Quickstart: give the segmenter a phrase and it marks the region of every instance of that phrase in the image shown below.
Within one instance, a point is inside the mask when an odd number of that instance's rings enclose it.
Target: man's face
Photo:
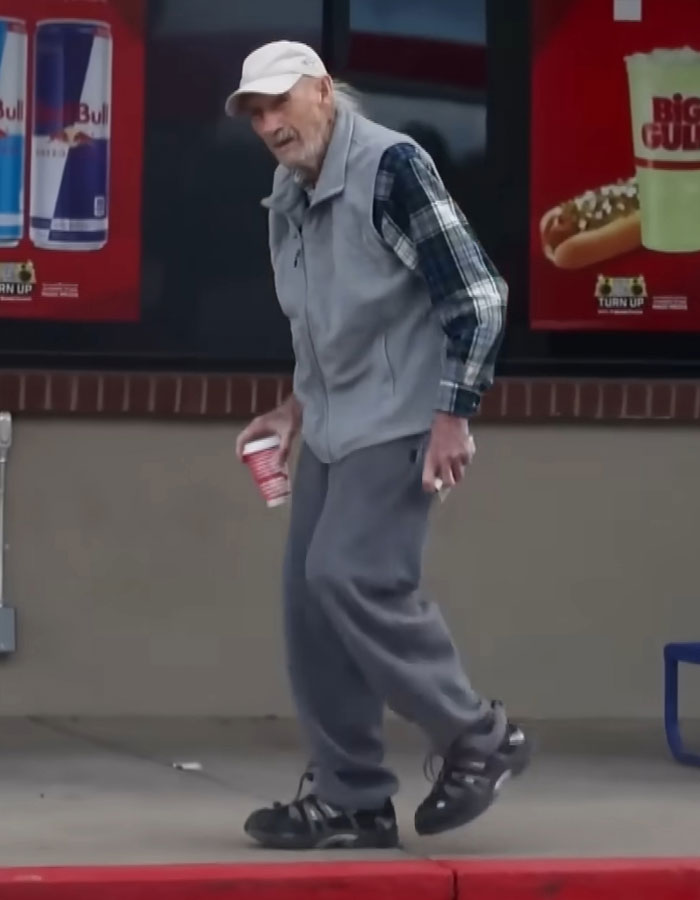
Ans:
[[[240,105],[241,111],[248,114],[255,132],[272,152],[280,164],[288,168],[310,171],[317,170],[326,148],[332,111],[332,88],[329,78],[318,78],[302,77],[288,93],[276,96],[253,94],[242,97]]]

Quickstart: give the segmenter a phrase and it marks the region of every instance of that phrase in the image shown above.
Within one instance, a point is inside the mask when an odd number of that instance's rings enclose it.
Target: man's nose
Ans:
[[[282,126],[282,122],[281,115],[275,111],[265,111],[262,115],[260,123],[260,130],[263,137],[268,138],[272,137]]]

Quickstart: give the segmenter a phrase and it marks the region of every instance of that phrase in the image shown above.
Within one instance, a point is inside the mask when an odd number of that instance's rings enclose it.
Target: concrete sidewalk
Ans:
[[[398,802],[404,849],[393,853],[358,854],[347,852],[296,855],[264,851],[250,845],[240,827],[249,811],[262,802],[291,799],[304,764],[291,722],[242,720],[0,719],[0,791],[3,813],[0,823],[0,866],[107,865],[292,860],[457,858],[464,857],[531,857],[694,856],[700,851],[700,770],[680,767],[669,759],[658,727],[631,723],[612,726],[591,723],[531,724],[540,749],[529,773],[508,785],[496,806],[471,826],[436,838],[419,839],[412,830],[412,811],[429,788],[422,775],[423,745],[418,736],[400,723],[389,723],[389,757],[403,780]],[[200,762],[202,771],[179,771],[172,766],[179,762]],[[696,726],[688,739],[699,739]]]

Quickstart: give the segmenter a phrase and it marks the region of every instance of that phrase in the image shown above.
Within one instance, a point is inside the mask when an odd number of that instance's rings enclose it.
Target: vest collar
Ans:
[[[354,126],[354,114],[342,107],[337,110],[331,138],[317,183],[314,189],[310,209],[342,193],[345,186],[347,164]],[[286,213],[291,212],[304,202],[304,189],[295,178],[292,172],[280,166],[275,178],[271,195],[261,200],[262,206]]]

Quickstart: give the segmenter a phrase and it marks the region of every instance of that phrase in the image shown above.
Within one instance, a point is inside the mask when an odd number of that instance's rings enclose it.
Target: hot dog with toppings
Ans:
[[[544,253],[557,267],[567,269],[579,269],[624,254],[641,246],[641,229],[637,183],[635,178],[630,178],[586,192],[561,204],[545,213],[540,222],[540,234]]]

